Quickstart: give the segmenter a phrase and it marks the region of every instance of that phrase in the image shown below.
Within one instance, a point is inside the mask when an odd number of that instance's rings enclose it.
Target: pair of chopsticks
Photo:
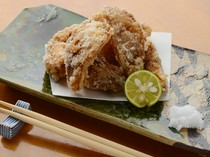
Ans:
[[[105,154],[118,157],[145,157],[150,155],[148,155],[128,147],[122,145],[93,134],[77,128],[66,124],[59,121],[43,115],[17,106],[11,104],[0,100],[0,104],[11,109],[18,111],[19,112],[14,112],[0,107],[0,112],[5,113],[14,117],[29,124],[39,127],[54,133],[65,137],[86,145],[93,149]]]

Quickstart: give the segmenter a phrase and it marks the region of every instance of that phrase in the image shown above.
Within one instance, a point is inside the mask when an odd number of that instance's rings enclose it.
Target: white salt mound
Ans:
[[[169,126],[170,127],[176,128],[178,131],[182,128],[195,128],[200,129],[200,130],[204,128],[204,123],[201,114],[195,109],[191,106],[190,105],[186,105],[182,107],[174,106],[171,107],[169,113],[169,117],[170,121]]]

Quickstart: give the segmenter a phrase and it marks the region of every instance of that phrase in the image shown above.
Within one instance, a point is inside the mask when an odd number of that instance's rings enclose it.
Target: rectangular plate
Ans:
[[[172,66],[171,75],[170,100],[166,102],[158,102],[154,107],[150,108],[139,109],[133,106],[128,102],[114,102],[82,99],[58,97],[52,95],[50,86],[49,77],[45,72],[45,67],[42,60],[45,50],[44,46],[52,37],[54,33],[63,28],[82,21],[87,18],[53,5],[45,5],[37,7],[24,9],[8,27],[4,31],[0,33],[0,81],[20,90],[34,95],[38,97],[79,112],[135,132],[161,142],[204,154],[210,154],[210,140],[208,135],[210,122],[209,118],[210,114],[209,110],[210,86],[209,72],[210,64],[210,56],[176,46],[172,46]],[[169,121],[167,117],[168,109],[173,105],[177,105],[181,106],[189,104],[197,108],[204,115],[205,129],[201,131],[193,129],[184,129],[178,132],[173,129],[168,127]]]

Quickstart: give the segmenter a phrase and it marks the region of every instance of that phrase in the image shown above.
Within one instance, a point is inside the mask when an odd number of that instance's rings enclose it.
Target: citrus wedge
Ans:
[[[153,73],[149,71],[145,70],[140,70],[130,74],[125,83],[125,94],[128,100],[129,101],[134,105],[137,107],[141,108],[144,107],[149,106],[149,107],[155,104],[160,98],[162,94],[162,87],[159,78]]]

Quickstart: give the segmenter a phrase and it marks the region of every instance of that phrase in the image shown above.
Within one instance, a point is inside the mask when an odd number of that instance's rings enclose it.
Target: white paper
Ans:
[[[99,100],[118,101],[127,101],[127,100],[123,92],[119,93],[105,92],[98,90],[90,90],[85,88],[80,91],[76,93],[70,90],[67,86],[66,81],[65,79],[60,81],[56,82],[51,79],[50,79],[52,91],[52,94],[56,96],[71,97],[78,98],[82,98]],[[169,87],[170,83],[170,79],[171,59],[171,33],[153,32],[152,33],[150,38],[149,38],[154,44],[160,57],[163,68],[165,74],[167,74],[168,86]],[[168,91],[163,93],[160,99],[160,101],[164,101],[169,100],[169,90],[166,90]]]

